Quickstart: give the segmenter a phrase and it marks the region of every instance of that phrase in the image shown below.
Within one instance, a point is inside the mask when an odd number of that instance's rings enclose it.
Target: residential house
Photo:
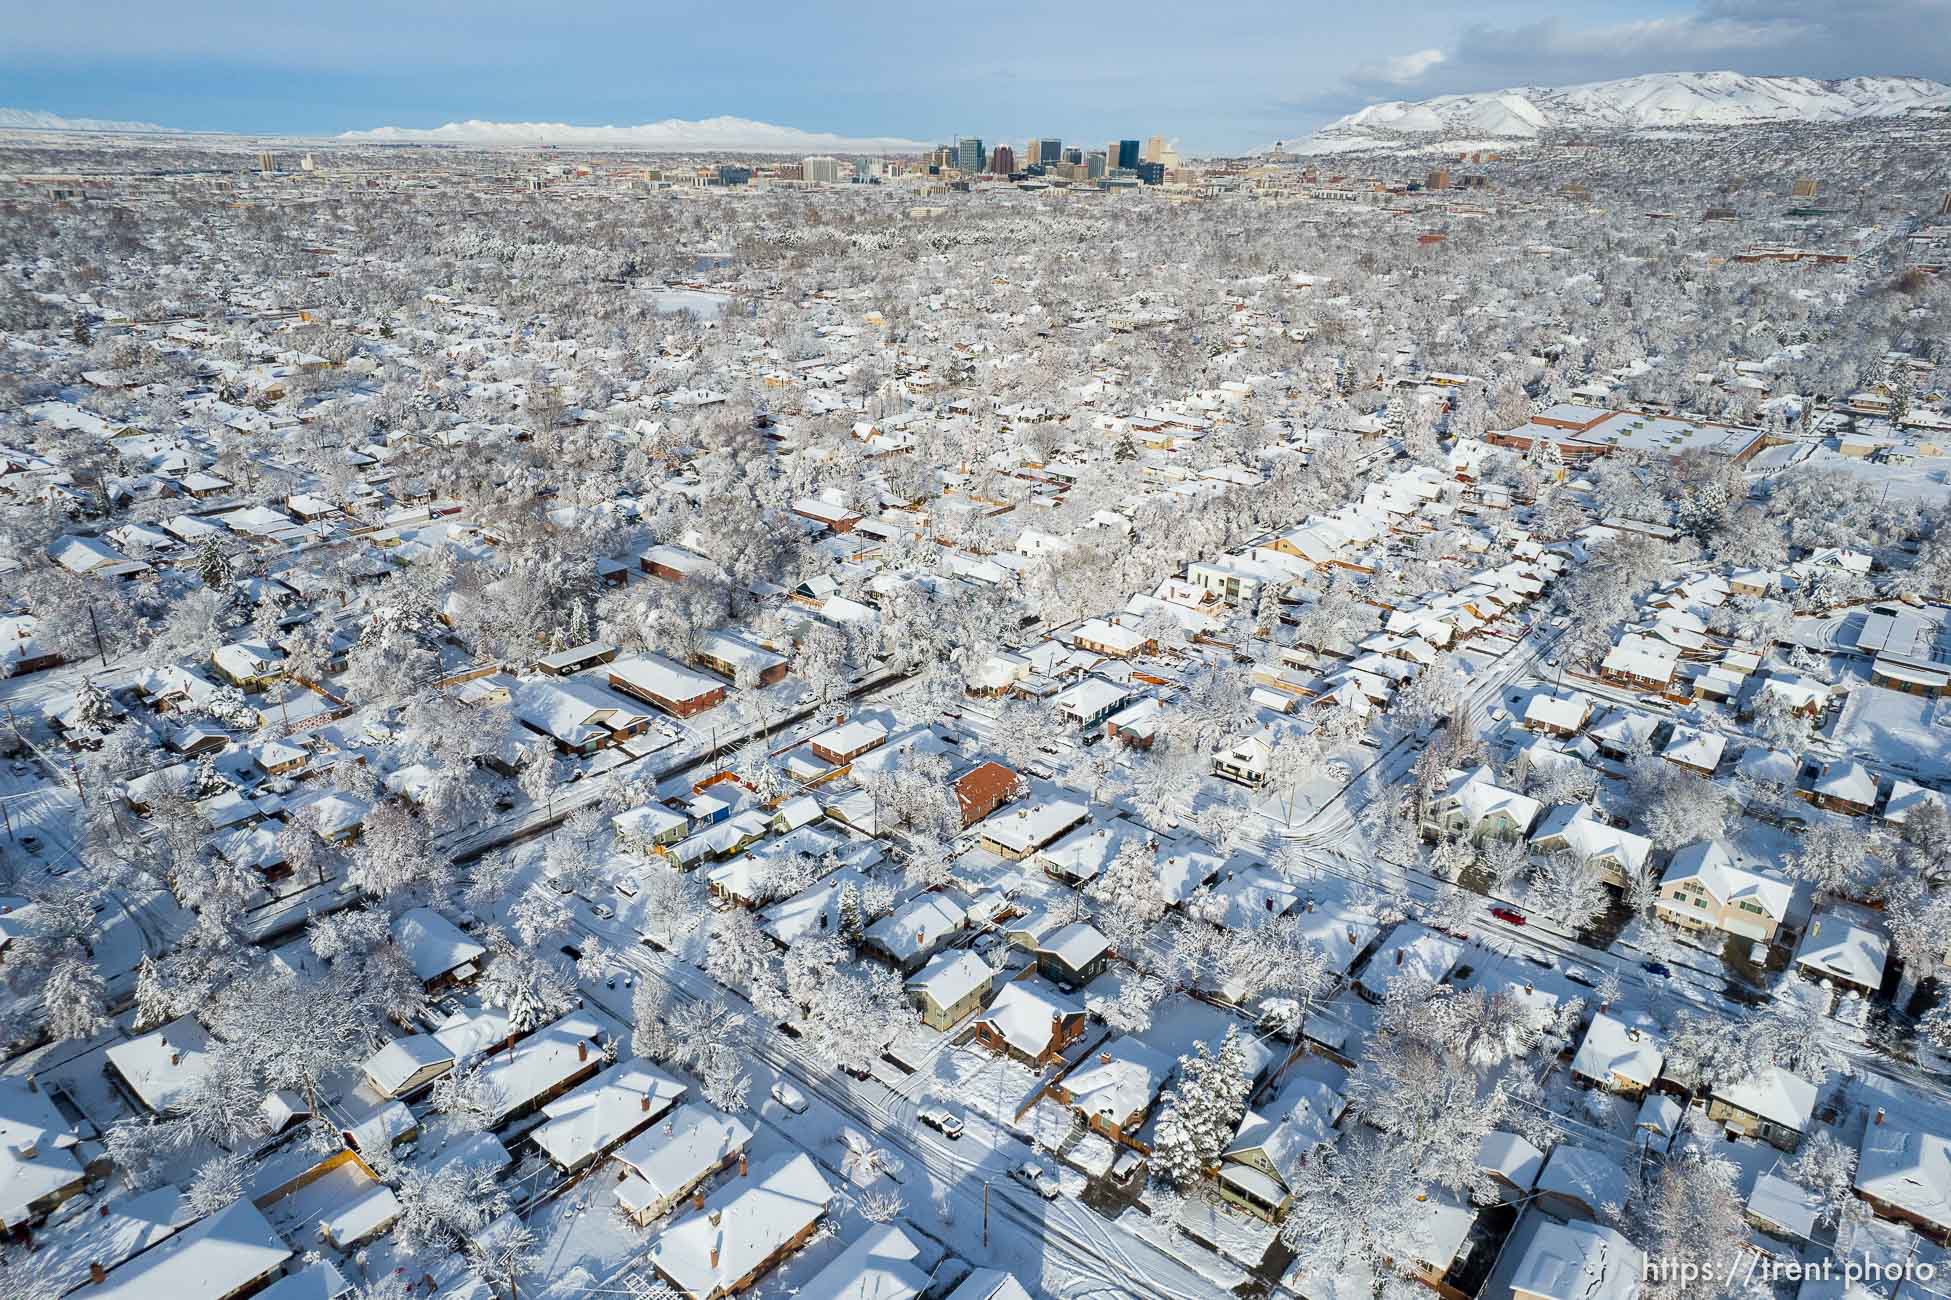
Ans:
[[[866,928],[863,938],[865,948],[897,967],[905,975],[916,971],[947,938],[963,929],[967,923],[967,912],[955,899],[944,893],[928,892],[916,896]]]
[[[835,727],[814,738],[808,745],[813,754],[823,761],[836,767],[851,763],[854,759],[879,747],[886,742],[888,734],[886,727],[873,720],[856,720]]]
[[[1653,848],[1649,838],[1618,828],[1588,803],[1553,806],[1527,840],[1531,851],[1542,854],[1568,853],[1599,868],[1608,882],[1623,890],[1645,870]]]
[[[1611,1210],[1626,1205],[1629,1197],[1627,1173],[1616,1157],[1560,1141],[1553,1149],[1539,1175],[1534,1194],[1540,1207],[1563,1219],[1582,1218],[1596,1220],[1610,1216]]]
[[[1638,1097],[1659,1077],[1664,1061],[1664,1053],[1649,1023],[1630,1022],[1602,1012],[1594,1016],[1570,1065],[1575,1080],[1629,1097]]]
[[[934,1281],[921,1265],[924,1250],[905,1230],[893,1223],[872,1224],[818,1273],[797,1288],[796,1300],[918,1300]]]
[[[986,818],[1010,798],[1017,788],[1019,775],[1007,766],[993,761],[984,761],[953,778],[951,788],[957,803],[961,827],[965,829]]]
[[[1511,1279],[1512,1300],[1631,1300],[1639,1294],[1647,1266],[1645,1253],[1613,1228],[1583,1221],[1559,1222],[1540,1219]]]
[[[1035,1066],[1047,1065],[1061,1055],[1063,1050],[1082,1036],[1085,1026],[1085,1011],[1082,1005],[1052,989],[1020,979],[1005,986],[985,1012],[975,1021],[976,1041],[993,1052],[1005,1054]]]
[[[1826,765],[1804,795],[1812,803],[1827,810],[1851,816],[1868,815],[1877,800],[1878,779],[1859,763],[1849,760],[1836,760]]]
[[[1488,765],[1470,771],[1450,771],[1444,789],[1431,800],[1422,820],[1425,835],[1447,834],[1481,842],[1491,839],[1520,839],[1528,833],[1542,810],[1538,801],[1496,784]]]
[[[994,973],[984,960],[966,949],[952,949],[938,953],[918,972],[907,981],[905,987],[924,1024],[941,1032],[947,1032],[981,1007],[992,986]]]
[[[690,718],[725,700],[727,688],[722,681],[678,664],[660,655],[645,653],[616,660],[607,667],[610,687],[679,718]]]
[[[553,677],[566,677],[613,661],[618,653],[617,646],[602,642],[588,642],[546,655],[534,660],[537,671]]]
[[[1049,1086],[1049,1094],[1078,1113],[1092,1129],[1112,1141],[1149,1151],[1135,1136],[1159,1092],[1175,1067],[1172,1059],[1128,1035],[1120,1035],[1086,1057]]]
[[[1786,1151],[1794,1151],[1810,1126],[1817,1099],[1817,1085],[1778,1067],[1769,1066],[1740,1081],[1716,1085],[1711,1093],[1707,1110],[1707,1119],[1724,1124],[1730,1132],[1746,1137],[1758,1137]]]
[[[12,1233],[38,1223],[63,1202],[84,1190],[87,1173],[74,1151],[81,1140],[44,1090],[35,1081],[0,1077],[0,1228]]]
[[[698,638],[691,655],[694,663],[735,683],[744,678],[757,687],[773,686],[785,678],[789,665],[786,657],[723,631],[711,631]]]
[[[284,677],[284,656],[280,651],[262,642],[237,642],[224,645],[212,653],[211,662],[216,671],[235,687],[247,692],[260,692]]]
[[[1341,1092],[1318,1079],[1300,1075],[1282,1086],[1278,1094],[1248,1112],[1222,1158],[1214,1189],[1224,1199],[1271,1223],[1284,1218],[1292,1202],[1292,1188],[1302,1164],[1321,1147],[1333,1145],[1348,1101]]]
[[[997,810],[976,825],[975,830],[982,847],[1002,858],[1013,861],[1020,860],[1050,844],[1082,823],[1089,815],[1088,803],[1061,795],[1039,792],[1014,806]]]
[[[393,940],[427,991],[432,993],[473,978],[487,950],[439,913],[428,907],[415,907],[401,914],[392,924]]]
[[[81,1300],[238,1300],[265,1286],[295,1253],[250,1199],[239,1199],[68,1293]]]
[[[745,1178],[733,1179],[704,1200],[702,1208],[665,1228],[643,1256],[661,1277],[689,1300],[715,1300],[747,1289],[812,1237],[834,1193],[809,1156],[803,1152],[785,1157]]]
[[[1078,920],[1051,933],[1035,950],[1038,969],[1043,976],[1061,988],[1077,990],[1087,985],[1103,971],[1110,958],[1110,943],[1107,937],[1088,922]]]
[[[754,1134],[744,1121],[699,1101],[678,1106],[619,1148],[612,1157],[621,1172],[615,1198],[640,1226],[646,1226],[673,1210],[709,1177],[743,1159]]]
[[[1101,619],[1090,619],[1074,630],[1071,639],[1077,647],[1109,658],[1126,659],[1138,654],[1155,652],[1156,643],[1133,628]]]
[[[1584,728],[1592,713],[1592,702],[1589,697],[1576,692],[1569,696],[1559,696],[1541,693],[1533,696],[1526,706],[1523,726],[1532,731],[1561,738],[1571,738]]]
[[[1601,679],[1611,684],[1637,690],[1664,693],[1672,688],[1680,652],[1677,647],[1665,641],[1641,633],[1627,633],[1600,662],[1599,673]]]
[[[1890,939],[1868,912],[1855,908],[1835,906],[1816,911],[1792,961],[1800,974],[1819,983],[1829,982],[1868,997],[1882,987],[1888,963]]]
[[[612,1065],[571,1091],[544,1104],[540,1111],[547,1119],[529,1134],[538,1148],[564,1173],[575,1173],[641,1132],[674,1106],[687,1093],[687,1086],[641,1056]]]
[[[621,744],[647,730],[652,718],[620,697],[584,680],[521,681],[515,692],[516,719],[530,730],[550,739],[566,754],[589,754]]]
[[[1661,879],[1654,914],[1667,922],[1695,931],[1712,930],[1761,942],[1772,942],[1786,917],[1794,894],[1794,884],[1779,875],[1738,866],[1726,844],[1717,840],[1687,844],[1673,854]]]

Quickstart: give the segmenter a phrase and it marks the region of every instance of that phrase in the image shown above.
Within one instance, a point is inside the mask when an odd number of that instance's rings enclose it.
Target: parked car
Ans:
[[[1640,962],[1641,968],[1648,974],[1661,979],[1671,978],[1672,970],[1664,963],[1651,959]]]
[[[638,884],[633,877],[626,875],[619,875],[613,880],[613,885],[617,893],[626,897],[635,897],[639,891]]]
[[[557,876],[548,878],[549,885],[559,893],[566,895],[574,893],[574,885],[567,877]]]
[[[803,1114],[808,1106],[807,1098],[791,1082],[781,1079],[774,1083],[770,1090],[770,1096],[782,1107],[793,1114]]]
[[[1499,920],[1515,926],[1522,926],[1526,924],[1526,918],[1515,910],[1508,907],[1494,906],[1489,909],[1490,915]]]
[[[598,902],[591,905],[591,913],[599,919],[609,920],[614,918],[615,912],[611,907],[604,903]]]
[[[1596,989],[1598,985],[1597,980],[1583,968],[1578,966],[1567,966],[1562,972],[1565,978],[1570,982],[1587,988]]]
[[[923,1124],[934,1129],[950,1139],[958,1139],[964,1131],[965,1126],[962,1118],[943,1107],[926,1107],[919,1111],[919,1118]]]
[[[1045,1200],[1055,1200],[1061,1193],[1061,1186],[1055,1176],[1039,1163],[1032,1161],[1024,1161],[1011,1169],[1010,1176],[1035,1192]]]

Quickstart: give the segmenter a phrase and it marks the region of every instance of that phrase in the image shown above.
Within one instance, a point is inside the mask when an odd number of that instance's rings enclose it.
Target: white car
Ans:
[[[781,1106],[791,1113],[802,1114],[806,1111],[808,1104],[807,1098],[791,1082],[781,1079],[773,1084],[770,1090],[771,1097]]]
[[[634,878],[626,875],[618,875],[613,882],[616,892],[625,897],[635,897],[639,891],[638,884]]]
[[[961,1136],[965,1128],[963,1119],[944,1107],[925,1107],[919,1111],[918,1116],[921,1122],[952,1140],[957,1139]]]
[[[613,919],[615,915],[614,910],[606,904],[598,902],[591,905],[591,911],[598,919],[607,920]]]
[[[1040,1164],[1033,1161],[1025,1161],[1012,1168],[1010,1172],[1011,1177],[1034,1191],[1045,1200],[1055,1200],[1061,1193],[1061,1186],[1056,1177]]]

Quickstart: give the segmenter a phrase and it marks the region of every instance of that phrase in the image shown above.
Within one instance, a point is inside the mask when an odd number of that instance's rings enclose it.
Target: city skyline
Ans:
[[[580,128],[734,116],[837,137],[945,141],[974,127],[995,140],[1025,141],[1054,125],[1066,141],[1166,131],[1186,154],[1238,153],[1296,137],[1370,103],[1528,84],[1568,84],[1659,71],[1711,70],[1821,76],[1881,73],[1951,79],[1951,0],[1853,0],[1827,5],[1720,0],[1626,5],[1612,0],[1575,11],[1521,0],[1491,0],[1463,20],[1450,7],[1414,0],[1369,11],[1236,0],[1193,12],[1086,2],[1051,15],[1004,3],[959,20],[980,57],[881,58],[932,47],[931,19],[885,6],[766,8],[764,47],[688,2],[635,7],[599,0],[541,20],[501,0],[472,7],[466,31],[442,7],[385,8],[358,0],[327,15],[283,15],[273,30],[235,0],[206,0],[160,13],[116,2],[92,6],[105,21],[78,25],[68,13],[22,12],[9,18],[10,46],[0,57],[8,107],[200,130],[326,135],[390,126],[425,129],[451,122],[567,122]]]

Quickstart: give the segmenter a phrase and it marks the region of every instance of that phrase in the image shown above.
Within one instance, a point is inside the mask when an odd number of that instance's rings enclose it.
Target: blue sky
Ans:
[[[1263,0],[1006,0],[978,5],[806,0],[556,0],[353,0],[295,5],[279,0],[0,0],[0,105],[209,130],[327,133],[386,125],[429,127],[457,119],[618,124],[730,114],[814,131],[935,140],[966,132],[1008,142],[1043,133],[1086,142],[1163,133],[1193,153],[1244,150],[1292,137],[1370,102],[1524,83],[1555,84],[1678,69],[1814,75],[1909,74],[1951,81],[1951,0],[1687,0],[1683,3],[1585,3]]]

